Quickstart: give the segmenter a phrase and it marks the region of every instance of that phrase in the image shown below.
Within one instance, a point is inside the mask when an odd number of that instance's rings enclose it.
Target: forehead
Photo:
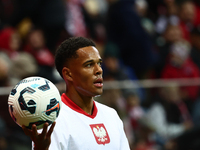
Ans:
[[[78,58],[81,59],[97,59],[101,58],[99,52],[96,48],[92,46],[87,46],[89,47],[80,48],[77,50]]]
[[[90,61],[91,63],[91,61],[95,62],[96,60],[96,62],[100,60],[101,58],[99,52],[96,48],[92,46],[87,46],[89,47],[79,48],[76,52],[78,56],[78,57],[70,59],[68,66],[69,68],[74,69],[83,65],[85,63]],[[74,68],[74,66],[78,66],[76,67]]]

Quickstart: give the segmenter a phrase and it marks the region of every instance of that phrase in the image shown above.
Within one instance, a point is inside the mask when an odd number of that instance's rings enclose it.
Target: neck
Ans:
[[[72,93],[66,92],[66,95],[77,105],[84,111],[89,114],[92,115],[93,109],[93,98],[91,97],[82,96],[82,95],[76,93]]]

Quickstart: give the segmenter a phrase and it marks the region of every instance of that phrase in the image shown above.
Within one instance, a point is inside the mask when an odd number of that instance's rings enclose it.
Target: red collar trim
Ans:
[[[63,93],[61,97],[63,103],[64,103],[69,107],[75,111],[79,113],[84,114],[84,115],[89,117],[93,119],[94,118],[95,118],[97,114],[97,110],[98,111],[95,103],[93,100],[93,110],[92,115],[88,114],[84,111],[76,104],[70,99],[69,99],[65,93]]]

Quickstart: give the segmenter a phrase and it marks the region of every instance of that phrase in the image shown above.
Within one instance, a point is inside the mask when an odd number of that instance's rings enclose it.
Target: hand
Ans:
[[[31,139],[34,143],[34,150],[48,150],[49,147],[51,142],[51,135],[55,126],[55,124],[56,122],[53,123],[48,131],[47,130],[49,124],[46,122],[43,127],[43,129],[41,133],[39,133],[37,132],[37,128],[35,124],[32,125],[32,129],[27,129],[23,124],[22,128],[25,134],[31,138]]]

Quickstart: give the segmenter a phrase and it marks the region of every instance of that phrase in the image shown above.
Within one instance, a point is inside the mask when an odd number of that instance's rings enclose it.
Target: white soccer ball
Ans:
[[[57,88],[52,82],[47,79],[40,77],[29,77],[22,80],[18,83],[15,86],[11,91],[8,98],[8,102],[9,112],[14,121],[20,126],[24,125],[28,128],[31,129],[31,128],[34,123],[37,127],[37,129],[39,129],[43,128],[44,123],[47,122],[51,124],[55,121],[59,114],[59,112],[61,108],[61,97],[59,92]]]

